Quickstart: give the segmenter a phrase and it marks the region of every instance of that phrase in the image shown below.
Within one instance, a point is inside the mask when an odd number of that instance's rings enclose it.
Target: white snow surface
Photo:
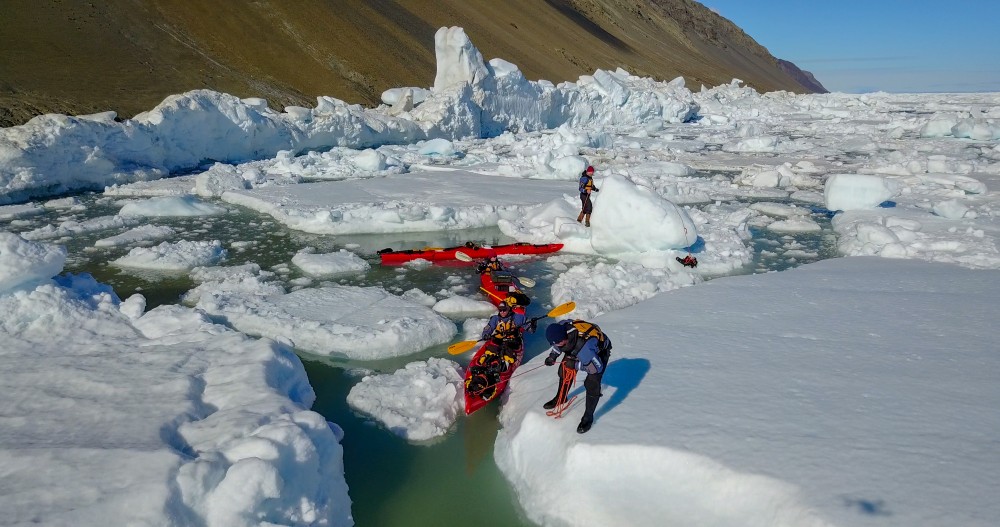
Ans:
[[[472,316],[489,316],[495,313],[497,309],[493,304],[487,301],[463,296],[456,295],[438,301],[431,307],[434,311],[453,318],[464,318]]]
[[[266,524],[353,526],[343,466],[340,429],[308,409],[315,398],[299,359],[286,347],[267,340],[257,340],[212,323],[194,310],[166,305],[139,316],[143,302],[121,303],[111,289],[85,275],[64,277],[21,290],[0,289],[0,334],[4,366],[0,444],[3,487],[0,504],[5,523],[55,525],[165,525],[246,526]],[[24,266],[35,278],[60,272],[64,252],[32,242],[12,240],[3,232],[1,267],[5,276]],[[7,259],[12,253],[20,256],[19,263]]]
[[[502,429],[494,450],[497,463],[514,486],[529,519],[543,525],[606,526],[709,525],[714,526],[939,525],[945,515],[947,525],[993,526],[1000,510],[989,481],[1000,468],[1000,459],[993,444],[1000,422],[1000,393],[995,382],[1000,360],[994,351],[1000,332],[993,319],[1000,290],[999,271],[973,271],[949,265],[873,258],[846,258],[820,262],[780,273],[717,279],[702,286],[679,289],[631,307],[593,318],[611,338],[614,345],[592,431],[579,436],[574,429],[583,409],[582,374],[573,393],[581,395],[564,420],[548,418],[540,406],[556,392],[555,368],[514,378],[501,415]],[[544,352],[523,366],[526,370],[540,364]],[[574,500],[565,500],[566,488],[573,488]]]
[[[464,411],[464,369],[453,361],[441,358],[431,358],[424,361],[413,362],[391,374],[368,375],[352,388],[346,399],[351,408],[368,415],[394,434],[414,442],[428,441],[444,435]]]

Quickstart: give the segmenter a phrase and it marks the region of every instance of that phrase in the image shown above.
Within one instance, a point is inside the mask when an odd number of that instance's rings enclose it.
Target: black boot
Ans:
[[[586,433],[592,426],[594,419],[594,412],[601,396],[600,395],[594,396],[588,395],[586,397],[585,408],[585,412],[577,429],[577,433]]]

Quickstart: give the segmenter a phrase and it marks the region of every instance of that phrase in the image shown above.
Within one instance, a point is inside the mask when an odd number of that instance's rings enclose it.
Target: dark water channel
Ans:
[[[366,372],[390,373],[413,361],[448,356],[444,344],[407,357],[377,361],[355,362],[300,354],[317,397],[314,409],[344,429],[345,470],[356,524],[363,527],[531,526],[519,509],[516,498],[493,461],[493,447],[498,431],[496,403],[467,418],[461,417],[449,435],[427,444],[411,444],[352,412],[345,402],[347,394]],[[320,236],[293,231],[256,212],[226,204],[228,214],[187,218],[149,218],[148,223],[171,226],[178,232],[168,240],[221,240],[228,251],[227,266],[253,262],[275,273],[290,288],[323,285],[318,281],[308,281],[291,263],[291,257],[304,247],[314,247],[318,253],[345,248],[362,255],[373,265],[371,270],[357,277],[339,279],[335,283],[367,286],[376,285],[397,293],[416,287],[430,294],[465,283],[469,287],[457,293],[475,296],[478,284],[469,267],[432,266],[421,270],[380,266],[375,251],[388,246],[395,249],[458,245],[468,240],[493,244],[511,241],[495,229],[398,235]],[[122,231],[116,228],[43,241],[65,244],[70,254],[65,271],[90,273],[99,281],[111,285],[123,300],[137,291],[147,298],[147,310],[162,304],[178,303],[182,294],[196,285],[185,273],[177,274],[125,271],[107,263],[127,253],[130,247],[96,248],[94,242]],[[835,240],[826,217],[812,215],[824,227],[821,233],[787,235],[752,227],[754,263],[734,274],[779,271],[812,261],[835,256]],[[68,219],[82,220],[116,214],[121,205],[98,194],[78,195],[85,211],[49,211],[39,216],[0,221],[0,227],[20,233]],[[550,306],[548,295],[556,271],[540,257],[515,263],[520,273],[538,280],[528,314],[540,314]],[[528,335],[525,352],[530,359],[546,349],[539,335]],[[551,373],[541,370],[526,375]],[[459,362],[469,358],[457,356]]]

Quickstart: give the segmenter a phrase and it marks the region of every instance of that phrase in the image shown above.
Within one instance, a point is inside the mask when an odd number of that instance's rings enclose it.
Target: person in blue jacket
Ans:
[[[486,351],[482,356],[481,361],[488,361],[492,359],[491,355],[498,356],[502,361],[499,365],[502,371],[506,371],[516,359],[516,353],[521,349],[522,341],[522,335],[525,331],[533,332],[535,328],[535,322],[527,319],[526,315],[514,311],[513,306],[517,304],[516,297],[509,296],[498,305],[498,313],[490,317],[482,332],[480,340],[487,341]]]
[[[548,325],[546,329],[546,339],[551,346],[550,352],[543,363],[547,366],[554,365],[559,355],[563,353],[562,365],[559,369],[559,388],[555,397],[542,406],[546,409],[552,409],[566,402],[567,392],[567,385],[563,380],[572,370],[583,371],[587,373],[584,385],[586,392],[585,412],[577,428],[578,433],[586,433],[592,426],[596,407],[601,396],[601,382],[608,363],[612,346],[610,339],[603,333],[597,325],[583,320],[565,320]]]

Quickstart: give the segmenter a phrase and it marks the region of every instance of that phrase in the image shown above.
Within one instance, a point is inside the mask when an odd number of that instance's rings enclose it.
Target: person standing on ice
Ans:
[[[551,344],[550,353],[543,363],[548,367],[554,365],[558,356],[564,354],[559,373],[560,384],[555,397],[542,406],[547,410],[552,410],[558,406],[567,404],[567,395],[578,371],[584,371],[588,374],[583,384],[586,391],[585,412],[577,428],[578,433],[586,433],[592,426],[596,407],[601,396],[601,382],[609,360],[612,345],[610,340],[597,325],[583,320],[565,320],[548,325],[546,329],[546,340]]]
[[[595,171],[594,166],[588,166],[579,179],[579,189],[582,209],[577,219],[578,223],[585,219],[585,225],[590,228],[590,219],[593,208],[591,197],[591,192],[600,192],[594,183],[593,175]]]

